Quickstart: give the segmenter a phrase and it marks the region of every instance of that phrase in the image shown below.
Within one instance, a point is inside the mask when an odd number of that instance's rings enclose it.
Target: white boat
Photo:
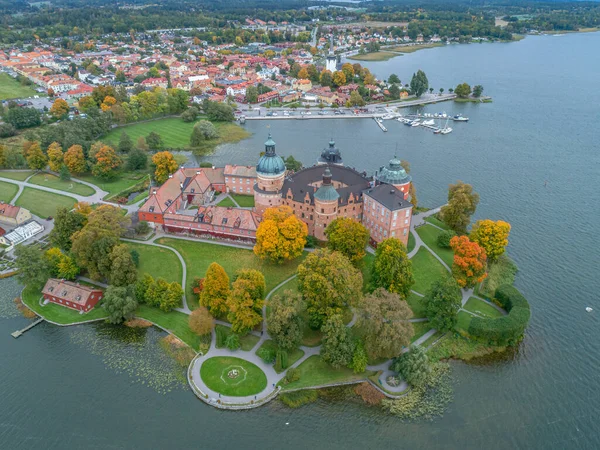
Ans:
[[[432,119],[428,120],[426,120],[421,123],[424,125],[434,125],[435,123],[436,122]]]
[[[389,120],[394,119],[395,115],[393,114],[387,114],[382,117],[383,120]]]
[[[421,125],[420,121],[421,120],[417,119],[413,121],[412,120],[411,127],[416,127]]]
[[[441,134],[448,134],[452,132],[453,131],[451,127],[446,127],[441,130]]]
[[[461,114],[458,114],[452,117],[453,122],[454,121],[461,122],[468,122],[470,118],[462,116]]]

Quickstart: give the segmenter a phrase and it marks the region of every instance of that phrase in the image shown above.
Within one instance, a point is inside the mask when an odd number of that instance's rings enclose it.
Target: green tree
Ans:
[[[41,116],[40,112],[33,108],[26,108],[14,107],[9,109],[4,115],[4,121],[12,125],[17,129],[29,128],[39,126],[41,123]]]
[[[71,211],[67,208],[59,207],[54,218],[54,226],[50,234],[50,242],[54,245],[65,251],[69,251],[72,245],[71,236],[76,232],[82,229],[86,222],[86,216],[75,211]]]
[[[424,385],[427,380],[430,373],[431,369],[428,357],[425,351],[422,347],[416,345],[411,347],[409,351],[404,353],[395,359],[391,366],[392,370],[399,373],[406,382],[412,386],[418,387]]]
[[[458,97],[463,98],[467,98],[471,93],[471,89],[470,85],[466,83],[462,83],[457,86],[454,90],[454,91]]]
[[[462,296],[459,286],[453,278],[448,277],[443,280],[439,280],[434,283],[423,299],[426,310],[426,314],[430,321],[431,326],[439,331],[443,332],[452,330],[456,324],[459,310],[461,308]]]
[[[335,314],[327,319],[322,328],[323,336],[322,345],[320,351],[321,358],[335,368],[349,366],[352,362],[354,351],[354,344],[349,329],[343,322],[341,315]]]
[[[406,248],[401,241],[395,238],[389,238],[382,241],[377,247],[373,264],[371,270],[371,283],[373,288],[383,288],[392,293],[398,293],[402,299],[407,299],[414,281],[412,270],[412,263],[408,258],[406,252]]]
[[[301,342],[303,335],[303,320],[301,316],[303,306],[302,297],[287,289],[282,295],[275,295],[269,300],[270,314],[268,318],[268,332],[280,349],[291,350],[297,347]]]
[[[191,106],[186,110],[182,113],[181,117],[184,122],[189,123],[194,122],[197,118],[199,114],[199,109],[195,106]]]
[[[484,89],[482,85],[475,85],[473,88],[473,97],[477,98],[481,97],[482,94]]]
[[[129,136],[126,132],[122,132],[120,136],[118,147],[118,151],[121,153],[128,153],[132,150],[134,146],[133,142]]]
[[[287,170],[293,171],[296,172],[302,169],[303,165],[301,161],[297,160],[291,155],[286,158],[284,158],[284,162]]]
[[[241,344],[239,335],[235,333],[231,333],[226,337],[225,341],[225,345],[229,350],[234,351],[240,348]]]
[[[26,159],[29,168],[33,170],[41,170],[45,168],[48,160],[46,156],[42,151],[39,144],[35,141],[30,147],[27,153]]]
[[[325,234],[328,240],[327,244],[329,249],[340,252],[350,259],[352,263],[356,264],[363,259],[366,254],[366,248],[369,241],[370,234],[367,228],[363,226],[360,222],[350,218],[337,218],[328,225],[325,231]]]
[[[453,230],[458,234],[465,234],[471,218],[474,213],[479,202],[479,194],[473,191],[473,187],[459,180],[456,184],[449,185],[448,198],[448,203],[440,209],[439,218],[448,225]]]
[[[426,74],[422,70],[418,70],[416,74],[413,74],[410,84],[410,89],[412,93],[417,97],[419,97],[428,90],[429,86],[428,80]]]
[[[194,147],[198,147],[208,140],[216,139],[220,136],[215,126],[210,122],[206,120],[202,120],[195,124],[190,137],[190,146]]]
[[[166,290],[165,295],[163,295],[160,301],[159,306],[162,311],[169,312],[173,309],[181,305],[182,300],[184,293],[182,286],[176,282],[168,283]]]
[[[388,83],[393,84],[401,84],[399,77],[395,74],[394,73],[390,75],[388,79]]]
[[[399,99],[400,95],[400,89],[397,85],[393,84],[389,89],[389,92],[392,99],[396,100]]]
[[[327,87],[331,87],[333,84],[333,79],[332,74],[331,72],[327,70],[323,70],[320,75],[319,81],[322,86]]]
[[[16,258],[15,263],[18,270],[17,277],[22,284],[30,284],[41,285],[45,283],[50,274],[50,269],[47,261],[43,256],[41,248],[37,245],[17,245],[14,252]]]
[[[258,88],[254,86],[248,86],[246,89],[246,101],[249,103],[256,103],[258,100]]]
[[[360,340],[355,343],[351,364],[348,366],[353,369],[354,373],[361,373],[365,372],[368,364],[368,356],[363,343]]]
[[[161,136],[157,133],[153,131],[149,133],[149,134],[146,138],[146,142],[150,150],[155,150],[153,151],[161,150],[164,146]]]
[[[208,117],[212,121],[220,121],[231,122],[235,120],[233,107],[223,103],[213,102],[206,100],[203,104],[203,108]]]
[[[229,278],[222,266],[213,261],[208,268],[205,276],[202,290],[199,299],[202,306],[207,307],[211,314],[216,317],[220,317],[227,313],[226,301],[230,294]]]
[[[135,298],[135,294],[133,286],[120,287],[114,286],[109,286],[104,294],[103,301],[103,307],[109,313],[107,320],[109,323],[118,324],[123,322],[132,318],[137,308],[138,304]]]
[[[133,171],[146,169],[148,164],[148,157],[146,153],[142,150],[138,148],[133,148],[129,153],[126,165],[127,169]]]
[[[351,106],[362,106],[366,105],[364,100],[358,91],[359,90],[355,90],[351,92],[349,102]]]
[[[124,244],[120,244],[115,246],[112,250],[110,256],[111,261],[110,284],[116,286],[126,286],[135,283],[137,278],[137,269],[128,245]]]
[[[227,307],[229,311],[227,317],[232,325],[232,331],[235,333],[244,334],[252,329],[262,321],[262,313],[263,299],[265,286],[264,277],[260,272],[250,269],[246,269],[242,271],[239,271],[236,279],[232,284],[231,292],[226,302]]]

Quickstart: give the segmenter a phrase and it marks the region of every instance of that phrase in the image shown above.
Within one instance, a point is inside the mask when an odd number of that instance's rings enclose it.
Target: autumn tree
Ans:
[[[58,173],[63,165],[63,159],[64,159],[63,155],[62,148],[58,142],[54,142],[47,148],[48,163],[50,170]]]
[[[129,246],[125,244],[118,244],[112,250],[110,256],[111,263],[110,280],[110,284],[116,286],[125,286],[135,283],[137,278],[137,269],[132,257]]]
[[[301,79],[309,79],[309,74],[307,69],[306,68],[302,68],[298,73],[298,78]]]
[[[486,271],[487,257],[484,249],[476,243],[471,241],[467,236],[456,236],[450,240],[451,247],[454,252],[454,261],[452,267],[452,272],[459,286],[469,288],[474,287],[476,283],[481,282],[487,276]]]
[[[445,279],[434,282],[429,290],[423,299],[423,303],[425,307],[426,314],[430,321],[431,326],[439,331],[444,332],[452,330],[457,322],[458,313],[461,307],[462,299],[462,295],[459,287],[455,280],[447,276]]]
[[[262,310],[265,285],[264,276],[258,271],[251,269],[246,269],[238,272],[237,277],[232,284],[231,291],[227,299],[226,303],[228,310],[227,318],[231,323],[233,332],[239,334],[244,334],[252,329],[262,321]]]
[[[333,79],[331,71],[327,70],[323,70],[320,75],[319,80],[319,82],[322,86],[327,87],[331,87],[333,83]]]
[[[366,103],[358,91],[359,90],[355,90],[350,93],[350,95],[349,102],[350,106],[364,106]]]
[[[177,171],[178,167],[178,164],[175,159],[171,153],[167,151],[155,153],[152,157],[152,162],[155,169],[155,180],[160,184],[164,183],[168,179],[170,175]]]
[[[398,293],[402,299],[406,299],[410,292],[411,288],[415,282],[412,271],[412,263],[408,258],[406,252],[406,248],[401,241],[395,238],[388,238],[379,243],[376,250],[375,257],[371,270],[371,283],[373,288],[383,288],[392,293]]]
[[[333,252],[328,249],[320,249],[310,254],[298,268],[298,287],[308,305],[307,310],[309,314],[311,327],[315,329],[320,328],[328,317],[342,312],[342,308],[355,305],[361,300],[363,279],[361,272],[352,265],[349,259],[339,252]]]
[[[372,293],[366,296],[361,303],[358,327],[364,340],[366,351],[372,359],[383,358],[392,358],[398,356],[404,347],[409,346],[414,332],[413,327],[409,320],[414,315],[406,302],[400,298],[398,294],[389,292],[382,288],[378,288]]]
[[[215,324],[213,316],[209,312],[206,308],[201,306],[193,311],[190,315],[188,321],[190,329],[196,334],[200,336],[203,336],[211,333],[214,328]]]
[[[462,84],[457,85],[455,89],[454,88],[454,93],[456,93],[458,97],[463,98],[467,98],[471,93],[471,89],[470,85],[466,83],[462,83]]]
[[[208,309],[213,316],[220,317],[227,313],[227,308],[226,301],[230,293],[229,278],[222,266],[213,261],[208,268],[206,273],[202,290],[200,294],[200,304]]]
[[[27,162],[29,168],[33,170],[41,170],[45,168],[47,164],[47,158],[41,149],[39,143],[35,142],[28,149],[26,158]]]
[[[354,69],[351,63],[344,63],[342,66],[342,72],[344,73],[346,81],[347,80],[352,80],[354,77]]]
[[[475,213],[479,200],[479,195],[473,189],[471,185],[458,181],[457,184],[453,184],[449,185],[448,198],[448,203],[440,209],[439,218],[448,225],[453,230],[458,234],[465,234],[470,221],[471,216]]]
[[[136,143],[136,147],[141,150],[146,151],[150,150],[146,142],[145,137],[141,136],[137,139]]]
[[[369,241],[370,234],[367,228],[363,226],[360,222],[350,218],[337,218],[328,225],[325,231],[325,234],[328,240],[327,244],[329,249],[340,252],[347,257],[355,264],[362,260],[366,254],[366,248]]]
[[[333,75],[332,80],[333,84],[337,87],[342,86],[346,84],[346,77],[342,71],[337,71],[333,73]]]
[[[289,290],[287,290],[281,295],[274,295],[268,302],[270,309],[270,314],[268,317],[268,326],[267,330],[280,349],[288,351],[297,347],[301,342],[303,335],[303,321],[301,314],[303,307],[302,296]]]
[[[103,301],[103,307],[108,313],[107,322],[114,324],[118,324],[130,319],[134,316],[135,311],[138,307],[133,286],[121,287],[113,286],[109,286],[104,294]]]
[[[63,156],[64,163],[69,170],[73,174],[83,174],[86,170],[86,163],[84,154],[83,149],[81,145],[72,145]]]
[[[44,257],[47,263],[51,275],[60,279],[73,280],[75,279],[79,272],[79,268],[71,257],[63,252],[57,247],[53,247],[44,252]]]
[[[55,119],[62,119],[68,114],[69,110],[69,105],[64,99],[58,98],[54,102],[49,111],[50,115]]]
[[[106,96],[100,105],[100,107],[103,112],[107,112],[110,111],[112,106],[116,105],[117,102],[114,96]]]
[[[306,239],[308,232],[307,225],[301,221],[293,214],[293,210],[288,206],[277,206],[279,207],[267,208],[263,215],[263,218],[256,231],[256,243],[254,247],[254,253],[262,259],[268,259],[273,262],[282,263],[286,261],[294,259],[300,256],[306,244]]]
[[[92,175],[108,180],[115,177],[123,162],[112,147],[104,145],[98,151],[95,155],[96,162],[92,168]]]
[[[480,220],[475,223],[469,236],[471,241],[475,242],[484,249],[488,258],[492,262],[497,261],[498,257],[505,253],[506,246],[508,245],[508,239],[511,228],[510,224],[500,220],[495,222],[488,219],[486,220]]]
[[[415,183],[411,182],[409,187],[409,191],[410,203],[414,206],[412,207],[417,208],[418,206],[418,201],[416,193],[416,189],[414,184]]]
[[[323,339],[320,351],[321,358],[335,368],[339,368],[349,366],[352,362],[354,350],[354,344],[348,327],[346,327],[340,314],[334,314],[325,322],[321,330],[323,333]]]

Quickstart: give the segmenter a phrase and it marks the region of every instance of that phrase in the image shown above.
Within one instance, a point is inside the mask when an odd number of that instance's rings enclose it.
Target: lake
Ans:
[[[408,449],[465,448],[505,449],[510,448],[600,448],[600,431],[596,422],[600,415],[599,357],[600,351],[598,254],[600,159],[599,130],[600,94],[596,86],[600,73],[600,33],[529,37],[516,43],[456,45],[436,48],[365,65],[381,79],[395,72],[405,84],[418,69],[424,69],[434,90],[453,87],[464,81],[483,85],[493,104],[465,104],[443,103],[425,108],[425,112],[463,113],[471,122],[451,124],[455,131],[445,137],[387,120],[388,133],[383,133],[372,120],[249,121],[245,126],[255,135],[239,144],[222,146],[208,160],[217,163],[255,164],[268,132],[272,131],[279,155],[292,155],[311,166],[333,136],[347,165],[373,173],[396,153],[410,162],[420,204],[433,207],[445,202],[448,184],[460,179],[473,185],[482,198],[474,219],[506,220],[513,225],[508,253],[520,267],[515,284],[531,302],[533,320],[517,353],[486,364],[452,363],[455,399],[444,416],[431,422],[406,423],[355,403],[316,403],[293,411],[276,402],[249,412],[218,411],[197,400],[185,385],[177,382],[177,368],[159,356],[147,356],[162,334],[153,329],[132,337],[101,325],[61,328],[42,323],[16,341],[9,334],[28,322],[13,311],[12,299],[20,290],[15,280],[0,280],[0,375],[1,379],[0,438],[3,448],[240,448],[291,449],[404,448]],[[150,364],[137,363],[132,353]],[[595,308],[593,313],[584,312],[587,305]]]

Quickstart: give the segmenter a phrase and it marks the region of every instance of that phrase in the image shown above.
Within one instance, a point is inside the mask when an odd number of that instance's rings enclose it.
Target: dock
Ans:
[[[383,132],[387,132],[388,131],[386,127],[376,118],[374,117],[373,119],[377,124],[379,127]]]
[[[10,334],[15,338],[17,338],[38,324],[44,321],[44,318],[40,318],[30,324],[22,330],[18,330]]]

